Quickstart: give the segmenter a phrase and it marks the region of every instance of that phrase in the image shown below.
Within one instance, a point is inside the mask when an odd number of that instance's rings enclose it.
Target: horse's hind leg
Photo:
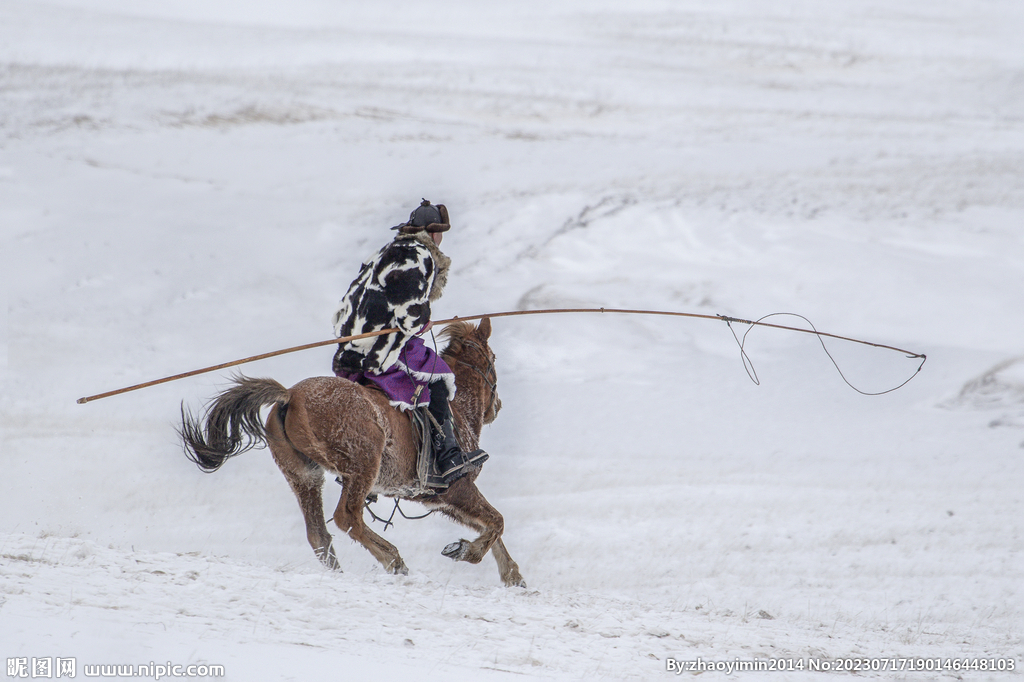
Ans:
[[[479,537],[473,541],[462,539],[445,547],[442,553],[453,560],[479,563],[487,552],[493,549],[499,568],[501,579],[506,586],[525,586],[517,566],[508,553],[501,541],[503,530],[503,517],[484,497],[473,483],[465,478],[456,481],[440,498],[441,505],[432,505],[454,520],[480,533]]]
[[[351,538],[365,547],[382,565],[389,573],[407,575],[409,572],[396,547],[372,531],[363,521],[363,511],[370,486],[358,477],[343,476],[342,493],[334,515],[334,520],[339,529],[346,532]]]
[[[299,502],[305,521],[308,541],[320,561],[330,569],[340,570],[340,566],[337,560],[332,543],[332,537],[327,528],[323,512],[322,487],[324,479],[323,470],[318,468],[317,480],[304,480],[297,482],[288,476],[289,483]]]
[[[316,555],[324,565],[331,569],[340,570],[332,544],[332,537],[327,528],[323,512],[322,489],[324,481],[324,469],[301,453],[285,438],[280,426],[280,420],[275,406],[267,419],[267,431],[268,441],[273,457],[284,475],[297,499],[305,521],[307,538]]]

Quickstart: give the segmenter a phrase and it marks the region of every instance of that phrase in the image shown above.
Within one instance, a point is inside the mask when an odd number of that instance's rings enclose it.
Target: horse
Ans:
[[[474,541],[461,539],[446,546],[441,553],[455,560],[478,564],[490,550],[497,562],[501,581],[507,586],[527,587],[503,542],[504,518],[484,497],[474,482],[481,471],[479,465],[441,491],[425,489],[417,480],[417,439],[410,417],[391,406],[384,392],[338,377],[309,377],[289,389],[272,379],[236,376],[233,385],[209,402],[201,420],[182,407],[181,437],[186,455],[205,472],[217,471],[227,459],[261,445],[267,446],[295,495],[305,520],[307,539],[319,560],[329,569],[340,570],[323,511],[322,491],[326,471],[336,476],[343,489],[332,519],[338,528],[367,549],[389,573],[408,575],[408,569],[396,547],[372,531],[363,520],[364,501],[375,495],[414,501],[480,533]],[[457,390],[451,405],[460,446],[466,451],[477,449],[482,426],[493,422],[501,408],[493,353],[488,344],[492,323],[485,317],[477,327],[468,322],[453,322],[440,333],[449,343],[441,355],[455,374]],[[260,418],[262,407],[272,406],[264,423]]]

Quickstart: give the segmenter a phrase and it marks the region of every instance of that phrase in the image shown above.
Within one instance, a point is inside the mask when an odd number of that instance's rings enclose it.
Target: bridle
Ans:
[[[482,371],[477,366],[464,361],[458,358],[454,358],[455,361],[471,369],[481,376],[481,377],[490,390],[490,395],[487,406],[484,413],[485,417],[492,414],[495,402],[497,398],[497,377],[496,370],[492,356],[484,347],[477,343],[464,338],[461,343],[480,352],[486,360],[488,365],[486,372]]]

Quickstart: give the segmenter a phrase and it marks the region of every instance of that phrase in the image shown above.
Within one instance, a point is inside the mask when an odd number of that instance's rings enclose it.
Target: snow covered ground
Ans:
[[[6,316],[1,316],[0,655],[17,676],[19,659],[76,657],[79,678],[88,664],[221,664],[231,681],[336,678],[664,680],[669,659],[710,663],[781,659],[807,664],[844,658],[1013,660],[1015,671],[862,671],[880,679],[1007,679],[1024,668],[1024,94],[1024,4],[1008,1],[807,2],[798,0],[352,3],[337,0],[5,0],[0,3],[0,227]],[[746,343],[762,384],[749,381],[728,328],[720,322],[606,315],[496,319],[494,338],[504,410],[482,439],[491,456],[479,485],[506,519],[505,540],[530,588],[500,588],[494,563],[452,564],[439,550],[465,532],[441,518],[400,522],[386,533],[413,570],[408,577],[386,576],[365,550],[339,538],[340,575],[322,570],[306,543],[295,499],[266,451],[251,452],[207,477],[183,457],[174,430],[181,401],[195,409],[226,384],[227,371],[77,406],[77,397],[330,336],[330,313],[360,264],[423,197],[448,205],[454,227],[443,246],[456,263],[435,317],[565,306],[655,308],[754,318],[779,310],[803,313],[821,329],[929,354],[923,372],[899,392],[867,398],[846,387],[813,336],[755,329]],[[828,342],[849,381],[870,392],[900,384],[918,364],[892,352]],[[289,383],[330,371],[331,347],[254,363],[243,370]],[[819,679],[834,674],[793,670],[769,679]]]

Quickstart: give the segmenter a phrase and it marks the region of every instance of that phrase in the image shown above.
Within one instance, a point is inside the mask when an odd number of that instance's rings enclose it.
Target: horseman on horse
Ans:
[[[450,228],[446,207],[424,201],[401,226],[395,239],[364,264],[333,318],[339,345],[333,364],[336,376],[306,378],[289,389],[273,379],[239,377],[209,403],[201,419],[182,408],[181,435],[187,456],[206,472],[216,471],[229,459],[259,445],[267,445],[297,499],[305,521],[307,540],[318,558],[329,568],[341,570],[323,511],[323,485],[328,471],[341,485],[340,499],[330,520],[351,539],[365,547],[389,573],[408,574],[408,569],[397,548],[368,527],[363,517],[366,499],[378,495],[415,501],[479,533],[475,540],[462,539],[448,544],[441,553],[454,560],[478,564],[487,553],[492,553],[505,586],[526,586],[502,539],[505,521],[474,484],[488,455],[478,447],[482,426],[493,422],[501,408],[493,353],[488,344],[492,326],[486,316],[477,326],[461,320],[442,330],[449,341],[441,356],[428,349],[419,336],[430,329],[430,303],[441,295],[450,261],[438,248],[443,232]],[[432,453],[447,481],[436,485],[427,465]],[[340,337],[393,329],[398,331],[344,342]],[[435,422],[434,434],[418,437],[417,424]],[[462,451],[454,433],[457,422],[459,435],[469,452]],[[260,411],[271,407],[264,421]],[[404,416],[417,409],[413,420]]]
[[[388,396],[390,404],[402,411],[426,408],[432,418],[431,444],[438,472],[445,483],[452,483],[489,457],[482,449],[464,452],[455,438],[450,400],[456,395],[455,378],[451,369],[420,337],[432,327],[430,303],[440,298],[446,283],[451,260],[439,248],[444,233],[451,228],[445,205],[433,205],[425,199],[411,214],[408,221],[392,228],[398,232],[394,239],[363,264],[357,278],[352,282],[333,317],[335,336],[346,337],[393,328],[398,332],[340,343],[333,360],[334,374],[358,383],[377,387]]]

